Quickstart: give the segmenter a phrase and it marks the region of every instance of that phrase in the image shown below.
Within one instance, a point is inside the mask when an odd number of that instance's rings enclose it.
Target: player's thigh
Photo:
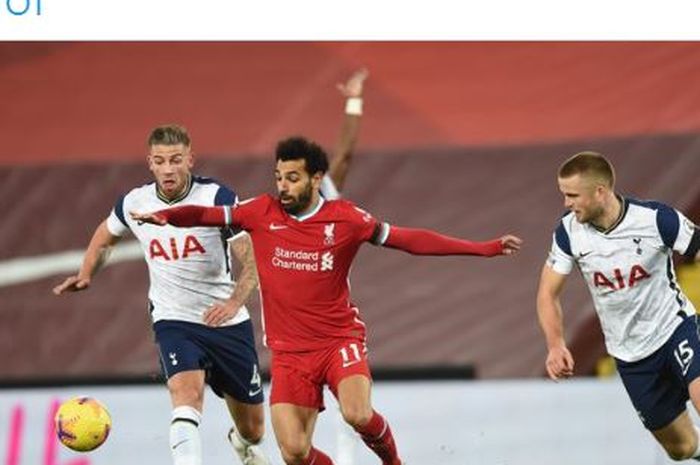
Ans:
[[[337,397],[343,417],[350,425],[358,427],[365,425],[371,418],[372,414],[371,397],[371,381],[365,374],[355,374],[344,378],[338,383],[337,389]]]
[[[229,411],[239,433],[246,439],[255,442],[262,438],[264,431],[264,411],[262,402],[254,404],[242,402],[225,393],[224,397]]]
[[[688,398],[687,388],[684,382],[672,373],[674,369],[668,360],[674,357],[668,353],[672,350],[672,344],[667,344],[645,359],[633,362],[627,362],[616,360],[619,374],[631,401],[645,428],[653,432],[664,428],[670,425],[685,411]]]
[[[203,328],[198,343],[205,348],[207,358],[209,362],[207,382],[215,393],[221,397],[225,394],[237,400],[242,403],[262,405],[264,398],[257,354],[255,349],[252,324],[249,320],[236,325],[217,328]]]
[[[668,451],[670,455],[680,458],[689,457],[691,453],[695,450],[697,444],[696,433],[693,425],[687,411],[683,411],[680,415],[669,424],[659,429],[652,431],[652,433],[659,443]]]
[[[311,445],[311,441],[318,413],[318,409],[285,403],[276,403],[271,406],[271,416],[272,424],[276,439],[285,460],[304,458],[309,452]]]
[[[189,370],[179,372],[171,376],[168,380],[167,384],[170,394],[173,407],[183,406],[185,405],[194,407],[201,411],[203,403],[203,395],[205,380],[205,374],[204,370]]]

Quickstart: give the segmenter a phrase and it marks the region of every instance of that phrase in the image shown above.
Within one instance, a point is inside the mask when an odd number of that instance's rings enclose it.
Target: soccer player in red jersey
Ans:
[[[272,350],[271,367],[272,387],[270,397],[273,428],[286,465],[328,465],[333,463],[327,455],[313,447],[311,441],[317,415],[323,408],[322,386],[328,385],[338,401],[344,418],[386,465],[401,465],[389,423],[373,409],[370,399],[371,377],[366,355],[365,328],[357,308],[350,300],[348,277],[351,264],[359,248],[364,242],[402,250],[416,255],[477,255],[486,256],[509,255],[519,250],[522,240],[509,234],[488,242],[473,242],[445,236],[432,231],[400,227],[381,222],[348,200],[325,200],[319,193],[321,180],[328,167],[327,157],[322,148],[304,138],[296,137],[281,141],[277,146],[275,172],[278,196],[264,195],[242,202],[236,207],[215,207],[185,206],[147,214],[131,213],[137,221],[162,225],[169,223],[180,227],[236,225],[249,232],[253,243],[259,275],[266,345]]]

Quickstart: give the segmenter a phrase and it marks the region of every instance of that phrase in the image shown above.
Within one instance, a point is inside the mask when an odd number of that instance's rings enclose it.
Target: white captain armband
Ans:
[[[230,226],[232,222],[232,218],[231,207],[229,206],[222,206],[224,213],[224,221],[226,226]]]
[[[379,246],[384,244],[389,236],[390,226],[388,223],[382,222],[378,222],[375,227],[374,231],[371,237],[369,242],[375,245]]]

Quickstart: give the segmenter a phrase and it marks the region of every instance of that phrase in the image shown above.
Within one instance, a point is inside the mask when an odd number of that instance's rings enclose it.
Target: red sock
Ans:
[[[334,465],[330,457],[325,454],[319,450],[312,447],[307,457],[303,463],[303,465]]]
[[[398,455],[396,445],[391,430],[387,421],[379,414],[373,410],[373,415],[369,422],[363,427],[356,430],[360,435],[362,439],[368,447],[374,451],[377,456],[382,460],[383,465],[402,465]]]

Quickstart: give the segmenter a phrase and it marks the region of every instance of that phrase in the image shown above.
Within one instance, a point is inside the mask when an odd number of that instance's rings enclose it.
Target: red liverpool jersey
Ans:
[[[333,339],[352,337],[365,338],[365,326],[360,318],[358,309],[350,301],[348,274],[353,260],[361,244],[375,237],[382,228],[373,216],[345,200],[321,201],[316,210],[298,218],[290,215],[283,210],[277,199],[268,194],[241,203],[232,210],[233,222],[249,232],[253,242],[260,282],[266,345],[276,351],[304,351],[318,349],[333,343]]]

